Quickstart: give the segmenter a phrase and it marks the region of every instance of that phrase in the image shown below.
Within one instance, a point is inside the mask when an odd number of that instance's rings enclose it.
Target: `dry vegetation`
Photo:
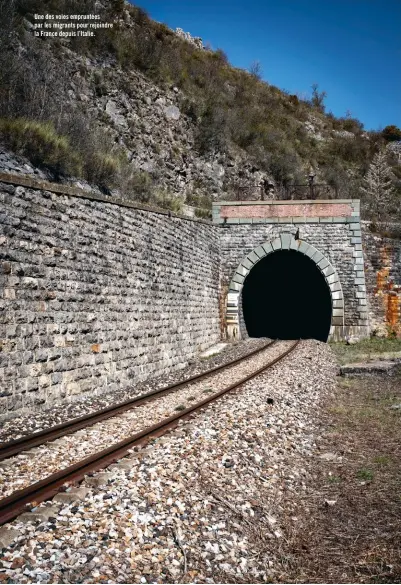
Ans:
[[[384,377],[349,379],[341,379],[334,397],[326,403],[321,423],[325,431],[319,446],[321,453],[331,453],[338,457],[333,461],[321,459],[313,464],[314,482],[307,495],[301,499],[298,528],[293,530],[289,521],[285,544],[282,548],[282,567],[281,582],[312,583],[399,583],[401,579],[401,472],[399,464],[401,456],[401,378],[399,374],[396,378]]]
[[[309,100],[300,99],[261,80],[257,66],[249,72],[231,67],[223,51],[201,51],[179,38],[165,25],[152,21],[140,7],[128,6],[131,27],[124,22],[124,2],[120,0],[104,1],[104,18],[117,20],[114,29],[99,32],[93,39],[79,38],[68,41],[68,47],[80,55],[111,59],[123,70],[137,69],[162,87],[175,85],[182,90],[181,110],[194,122],[197,138],[196,149],[207,158],[232,146],[245,150],[257,166],[273,176],[283,197],[286,185],[305,182],[305,174],[311,166],[319,170],[318,181],[331,184],[334,196],[343,197],[358,196],[365,175],[375,153],[389,141],[400,139],[400,130],[393,125],[382,132],[364,132],[361,121],[349,116],[338,118],[325,111],[325,93],[315,85]],[[79,5],[79,12],[91,12],[94,7],[94,0],[0,0],[0,97],[1,139],[24,154],[34,153],[37,162],[62,174],[74,173],[107,188],[117,185],[125,189],[128,175],[126,161],[104,129],[96,127],[84,107],[74,107],[67,98],[68,74],[63,68],[63,54],[65,43],[58,40],[38,41],[26,30],[23,19],[31,20],[35,12],[73,12]],[[387,211],[394,216],[398,214],[397,199],[401,192],[401,166],[389,154],[388,161],[392,166],[396,194]],[[142,176],[134,177],[132,187],[136,188],[140,201],[148,200],[153,186]],[[305,123],[312,119],[323,140],[319,140],[305,129]],[[54,143],[63,144],[63,152],[49,158],[48,152]],[[99,75],[93,82],[99,96],[104,90],[104,83]],[[36,123],[35,132],[21,132],[21,126]],[[352,136],[341,135],[332,131],[352,132]],[[49,149],[42,142],[47,134]]]

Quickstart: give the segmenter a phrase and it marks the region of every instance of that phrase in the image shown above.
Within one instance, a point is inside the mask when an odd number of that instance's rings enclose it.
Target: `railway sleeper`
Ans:
[[[91,486],[96,486],[107,485],[110,481],[115,479],[115,474],[111,472],[99,472],[92,476],[86,477],[85,480],[86,484],[90,485]]]
[[[25,522],[38,521],[43,522],[47,521],[51,517],[57,516],[59,511],[59,506],[46,506],[44,507],[40,507],[35,509],[28,512],[24,512],[24,513],[17,517],[17,521],[21,522]]]
[[[85,499],[90,490],[85,488],[73,488],[68,491],[59,493],[53,498],[53,501],[58,503],[65,504],[73,503],[81,501]]]
[[[10,545],[19,534],[19,531],[13,528],[4,527],[0,527],[0,550],[9,547]]]

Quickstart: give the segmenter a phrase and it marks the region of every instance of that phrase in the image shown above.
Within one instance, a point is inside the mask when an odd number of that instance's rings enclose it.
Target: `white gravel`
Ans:
[[[101,422],[72,434],[21,453],[0,463],[1,474],[0,485],[0,498],[5,497],[16,491],[44,478],[53,473],[77,462],[84,458],[123,440],[136,433],[172,415],[194,403],[199,402],[209,395],[218,392],[228,385],[245,377],[278,356],[294,343],[290,341],[282,341],[240,363],[198,382],[193,383],[169,394],[153,400],[149,403],[134,408],[124,413]]]
[[[54,518],[40,524],[14,521],[11,526],[21,532],[14,543],[0,553],[0,582],[21,583],[169,583],[185,582],[206,583],[238,582],[248,583],[277,581],[276,562],[288,518],[296,520],[296,492],[304,489],[307,481],[306,461],[314,454],[317,429],[315,419],[320,400],[332,391],[337,365],[329,347],[319,342],[303,341],[293,354],[240,389],[221,398],[191,420],[183,423],[178,430],[156,441],[153,448],[142,457],[129,456],[131,468],[114,470],[106,486],[91,487],[85,500],[78,505],[63,505]],[[289,492],[294,494],[294,507],[282,509],[282,497]]]

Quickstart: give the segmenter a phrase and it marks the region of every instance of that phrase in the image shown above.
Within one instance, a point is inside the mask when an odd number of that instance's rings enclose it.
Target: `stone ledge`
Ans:
[[[394,369],[398,366],[397,362],[391,361],[386,361],[377,361],[365,363],[360,362],[360,363],[347,364],[341,367],[341,375],[364,375],[385,374],[390,375],[394,373]]]
[[[63,185],[29,177],[24,175],[0,172],[0,182],[33,189],[51,192],[57,194],[62,194],[74,197],[86,199],[138,210],[149,212],[207,225],[212,226],[213,222],[181,215],[158,208],[137,203],[132,203],[112,196],[107,197],[73,186]]]

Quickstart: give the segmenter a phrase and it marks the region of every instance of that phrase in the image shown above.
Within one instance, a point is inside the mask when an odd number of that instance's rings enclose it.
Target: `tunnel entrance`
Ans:
[[[308,256],[294,250],[282,250],[269,254],[261,259],[250,271],[245,280],[242,291],[243,314],[247,331],[250,337],[266,337],[284,339],[312,338],[326,342],[329,336],[332,310],[330,289],[318,267]]]

